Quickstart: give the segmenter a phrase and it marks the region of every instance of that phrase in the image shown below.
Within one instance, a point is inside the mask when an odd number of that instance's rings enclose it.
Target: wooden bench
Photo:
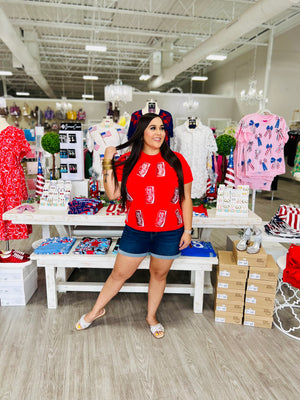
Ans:
[[[31,259],[37,261],[37,267],[45,267],[47,298],[48,308],[57,308],[58,302],[57,296],[58,292],[79,291],[100,292],[105,282],[74,282],[61,280],[61,276],[55,272],[60,269],[73,268],[85,268],[112,269],[115,261],[115,254],[112,254],[110,249],[107,255],[77,255],[71,252],[76,247],[80,240],[78,239],[75,243],[69,254],[61,255],[51,255],[31,254]],[[191,271],[191,282],[188,284],[167,284],[165,293],[189,294],[194,297],[193,304],[193,311],[196,313],[202,313],[203,309],[204,281],[204,271],[212,271],[212,265],[219,263],[217,257],[193,257],[181,256],[174,260],[171,270]],[[148,283],[130,283],[126,282],[120,290],[121,292],[148,293]],[[138,269],[149,269],[149,257],[145,257]],[[114,240],[110,248],[114,249]]]

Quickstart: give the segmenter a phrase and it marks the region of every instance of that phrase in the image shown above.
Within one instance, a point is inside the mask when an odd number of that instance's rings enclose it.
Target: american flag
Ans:
[[[225,176],[224,184],[227,186],[232,186],[234,189],[235,185],[235,178],[234,171],[233,152],[233,148],[231,147],[227,168]]]
[[[41,196],[43,192],[43,188],[45,183],[45,179],[43,175],[42,167],[41,162],[39,157],[38,164],[38,171],[36,181],[36,188],[35,197],[39,197]]]

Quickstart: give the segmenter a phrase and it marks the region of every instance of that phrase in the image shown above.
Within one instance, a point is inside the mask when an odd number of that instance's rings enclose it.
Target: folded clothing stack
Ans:
[[[112,240],[111,238],[96,238],[84,237],[76,247],[74,251],[75,254],[102,254],[102,255],[106,254],[109,250]]]
[[[69,214],[87,214],[92,215],[97,213],[103,206],[101,200],[92,199],[77,197],[76,196],[73,200],[68,203],[69,208],[68,213]]]
[[[280,237],[287,238],[295,238],[300,239],[300,210],[299,206],[287,205],[280,205],[280,206],[276,213],[269,223],[264,226],[267,234]]]
[[[44,241],[41,245],[34,250],[35,255],[36,254],[68,254],[76,239],[75,238],[65,237],[52,237],[54,238],[49,238]]]

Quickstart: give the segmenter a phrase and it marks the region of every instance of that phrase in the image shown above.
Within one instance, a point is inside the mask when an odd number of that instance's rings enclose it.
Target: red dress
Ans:
[[[28,234],[32,232],[32,228],[31,225],[21,224],[13,224],[9,221],[3,221],[2,217],[3,213],[20,205],[22,200],[26,200],[28,196],[23,169],[21,165],[21,160],[30,150],[30,146],[25,137],[24,133],[21,129],[11,126],[9,126],[0,132],[0,138],[0,240],[5,240],[24,239],[28,238]]]

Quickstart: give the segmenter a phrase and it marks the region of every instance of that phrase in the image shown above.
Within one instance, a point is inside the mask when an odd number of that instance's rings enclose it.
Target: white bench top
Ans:
[[[109,251],[106,255],[84,255],[72,253],[73,249],[77,246],[80,241],[78,238],[68,254],[50,255],[31,253],[31,260],[36,260],[38,266],[45,266],[43,267],[51,266],[67,268],[97,268],[108,269],[113,268],[116,255],[111,253],[116,241],[115,238],[113,241]],[[212,271],[212,265],[218,264],[218,257],[195,257],[181,256],[174,260],[171,270],[180,270],[197,271],[201,270],[208,271]],[[149,269],[149,255],[142,262],[139,267],[141,269]]]

